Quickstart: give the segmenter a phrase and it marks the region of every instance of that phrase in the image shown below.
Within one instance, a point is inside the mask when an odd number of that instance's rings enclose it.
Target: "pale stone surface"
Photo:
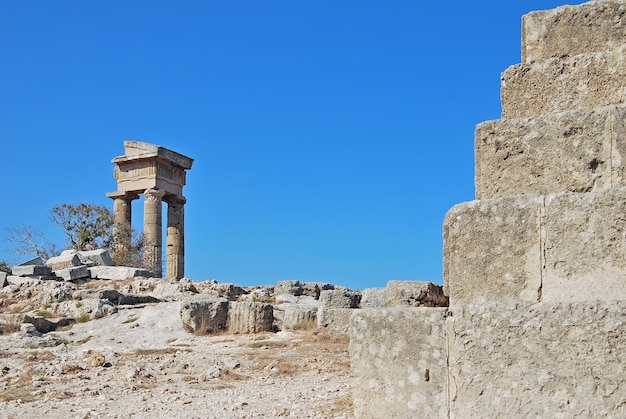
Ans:
[[[317,315],[318,327],[332,327],[347,328],[347,324],[341,325],[335,325],[334,323],[338,321],[340,322],[345,319],[338,313],[330,313],[331,310],[336,309],[351,309],[358,308],[361,298],[361,294],[358,292],[346,289],[335,289],[333,290],[325,290],[320,293],[318,310]]]
[[[615,50],[579,55],[565,59],[553,59],[531,64],[521,64],[509,67],[502,75],[501,97],[503,118],[514,118],[548,114],[577,109],[588,109],[625,103],[626,99],[626,84],[622,83],[626,75],[626,44]]]
[[[91,298],[78,301],[74,300],[61,302],[52,306],[57,313],[69,318],[78,319],[87,314],[90,320],[96,319],[109,316],[117,312],[117,309],[113,303],[106,299]]]
[[[544,301],[626,300],[626,220],[624,213],[626,206],[626,188],[615,188],[610,190],[584,194],[564,194],[546,198],[546,226],[545,267],[542,292]]]
[[[49,276],[52,274],[52,270],[46,266],[32,265],[17,265],[12,268],[12,274],[15,276],[22,276],[20,277],[29,276]]]
[[[228,323],[227,327],[230,333],[259,333],[272,331],[273,318],[273,305],[259,302],[230,302],[228,309]]]
[[[450,416],[458,418],[474,417],[626,417],[626,373],[623,360],[623,349],[626,345],[624,326],[626,319],[626,302],[585,302],[576,303],[501,304],[497,303],[451,307],[454,316],[448,318],[450,338]]]
[[[532,194],[543,195],[561,192],[587,192],[593,190],[604,189],[625,184],[622,157],[626,151],[626,108],[622,106],[611,106],[592,110],[572,111],[530,118],[508,119],[485,122],[477,126],[475,138],[476,162],[476,198],[481,199],[520,194]]]
[[[150,277],[150,272],[144,269],[128,267],[106,266],[96,266],[88,268],[92,279],[124,280],[125,279],[139,277]]]
[[[299,296],[302,295],[302,284],[297,280],[282,280],[276,282],[274,290],[274,295],[280,295],[287,294],[295,296]]]
[[[569,56],[590,52],[597,52],[609,49],[614,49],[622,45],[626,36],[626,4],[622,1],[605,1],[589,3],[576,6],[565,6],[550,10],[532,12],[524,16],[522,20],[522,61],[526,63],[544,60],[550,58]]]
[[[393,307],[448,307],[448,298],[444,295],[442,286],[430,282],[420,281],[412,281],[392,280],[387,283],[385,295],[385,306],[390,308]]]
[[[77,254],[75,253],[63,252],[60,256],[52,257],[46,261],[46,266],[50,268],[52,271],[56,271],[76,267],[81,265],[82,263]]]
[[[328,333],[331,337],[348,337],[350,332],[350,317],[354,311],[360,311],[360,309],[338,308],[325,309],[327,310],[317,312],[317,323],[319,328],[325,328]]]
[[[353,397],[356,418],[448,418],[447,392],[446,317],[447,308],[395,308],[377,310],[353,310],[350,333],[350,351],[352,370],[355,377]]]
[[[82,263],[89,266],[116,266],[113,262],[112,258],[108,250],[104,249],[97,249],[90,251],[81,251],[77,252],[77,254]]]
[[[386,298],[385,293],[386,292],[385,288],[367,288],[362,291],[362,297],[360,303],[360,307],[364,309],[369,308],[385,308],[385,302]]]
[[[291,329],[306,325],[310,323],[317,325],[317,316],[316,312],[311,307],[307,306],[301,306],[297,304],[290,304],[285,307],[283,318],[283,327]]]
[[[8,273],[6,272],[0,271],[0,288],[2,288],[8,285],[9,284],[7,279],[8,275]]]
[[[88,267],[84,265],[80,265],[82,266],[77,266],[70,268],[53,271],[55,275],[62,278],[66,281],[70,281],[82,279],[86,278],[90,278],[90,272]]]
[[[543,198],[531,196],[514,196],[505,198],[475,201],[457,205],[450,210],[445,217],[443,230],[444,242],[444,291],[450,298],[450,304],[474,302],[518,300],[532,302],[540,298],[541,284],[542,250],[540,232],[543,204]]]
[[[180,315],[184,329],[190,332],[200,334],[208,334],[220,332],[226,330],[228,321],[229,301],[224,298],[199,297],[187,299],[181,304]]]

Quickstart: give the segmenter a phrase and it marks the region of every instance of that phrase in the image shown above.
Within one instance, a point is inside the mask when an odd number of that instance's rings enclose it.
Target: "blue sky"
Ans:
[[[345,0],[297,1],[42,1],[26,0],[0,3],[0,129],[3,181],[0,259],[16,263],[21,259],[7,251],[5,228],[28,224],[44,232],[51,242],[63,243],[62,232],[49,222],[49,211],[55,204],[84,202],[112,206],[105,193],[116,189],[111,159],[123,154],[123,139],[133,139],[161,145],[196,159],[184,190],[186,198],[186,276],[199,280],[213,279],[245,285],[270,284],[282,279],[329,282],[357,289],[384,286],[389,279],[442,280],[442,222],[449,207],[474,198],[473,131],[478,122],[500,118],[500,72],[520,61],[520,27],[522,14],[565,4],[558,1],[454,1],[442,2]],[[134,201],[134,226],[141,229],[142,202]]]

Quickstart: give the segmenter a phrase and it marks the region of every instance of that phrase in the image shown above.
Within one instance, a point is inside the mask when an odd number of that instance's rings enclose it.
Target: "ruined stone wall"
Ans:
[[[443,418],[492,417],[626,417],[626,378],[621,353],[626,342],[626,186],[622,157],[626,151],[626,1],[604,0],[527,14],[522,21],[522,64],[512,66],[502,74],[502,120],[480,123],[476,130],[476,200],[453,207],[444,220],[444,289],[451,305],[446,309],[366,309],[352,315],[350,351],[355,380],[354,400],[356,417],[439,417]]]

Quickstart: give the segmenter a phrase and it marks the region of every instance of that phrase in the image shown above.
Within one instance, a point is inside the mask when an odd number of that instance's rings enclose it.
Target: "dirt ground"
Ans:
[[[351,381],[347,339],[332,338],[316,329],[302,331],[241,335],[226,334],[207,336],[197,336],[183,331],[179,317],[180,301],[122,308],[112,316],[73,325],[65,330],[52,332],[42,336],[34,336],[23,329],[0,337],[0,417],[5,418],[156,418],[165,417],[188,418],[353,418]]]

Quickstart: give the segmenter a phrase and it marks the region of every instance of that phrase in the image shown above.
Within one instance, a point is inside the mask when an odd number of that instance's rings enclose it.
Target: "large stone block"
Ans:
[[[71,253],[64,251],[60,256],[52,257],[46,261],[46,266],[48,267],[53,271],[55,271],[72,268],[82,265],[81,261],[76,253]]]
[[[361,308],[386,308],[386,288],[367,288],[362,291],[362,296],[360,304]]]
[[[626,373],[622,350],[626,345],[624,326],[626,322],[626,302],[585,302],[581,303],[491,304],[451,307],[453,315],[448,318],[450,381],[450,418],[536,417],[626,417]],[[407,330],[406,336],[416,335]]]
[[[626,45],[614,50],[580,55],[564,59],[553,59],[531,64],[521,64],[509,67],[502,75],[501,97],[503,118],[515,118],[549,114],[569,110],[593,108],[626,103],[626,85],[623,81],[626,77]]]
[[[115,280],[124,280],[129,278],[142,277],[150,277],[151,275],[150,271],[139,268],[111,266],[94,266],[88,268],[90,275],[92,279]]]
[[[3,271],[0,271],[0,288],[2,288],[8,285],[9,285],[7,278],[8,277],[8,273]]]
[[[184,329],[190,332],[200,334],[210,334],[225,331],[227,327],[229,303],[227,299],[223,298],[201,297],[200,296],[186,300],[181,304],[180,315]]]
[[[547,301],[626,300],[626,188],[615,188],[610,190],[584,194],[565,194],[547,197],[546,201],[545,254],[545,271],[543,275],[542,298]]]
[[[626,38],[626,4],[621,1],[613,1],[606,0],[590,2],[576,6],[565,6],[550,10],[532,12],[524,16],[522,20],[522,61],[526,63],[559,57],[571,56],[583,53],[596,52],[620,47]]]
[[[410,281],[392,280],[387,283],[385,297],[385,307],[448,307],[448,297],[444,295],[442,286],[430,282],[422,281]]]
[[[350,353],[353,376],[353,398],[356,418],[448,418],[448,405],[447,398],[448,380],[446,346],[446,308],[394,308],[377,310],[353,310],[350,331]]]
[[[476,198],[481,199],[520,194],[544,195],[563,192],[582,192],[624,185],[624,166],[621,155],[626,156],[626,106],[610,106],[592,110],[572,111],[538,117],[488,121],[477,126],[475,138],[476,162]]]
[[[12,274],[15,276],[22,276],[20,277],[29,276],[35,277],[38,276],[50,276],[52,273],[51,269],[45,266],[29,265],[17,265],[12,268]]]
[[[273,305],[259,302],[230,302],[228,310],[228,323],[227,327],[230,332],[235,333],[256,333],[272,331],[272,325],[274,320],[273,313]]]
[[[285,308],[283,318],[283,327],[293,329],[308,327],[310,325],[317,325],[317,313],[311,306],[302,306],[298,304],[288,304]]]
[[[78,266],[70,268],[58,270],[54,272],[56,276],[63,278],[66,281],[72,281],[86,278],[90,278],[90,273],[88,267],[84,265],[80,265],[82,266]]]
[[[542,252],[540,230],[542,220],[543,198],[523,195],[510,197],[469,202],[457,205],[450,210],[445,217],[443,230],[444,242],[444,290],[450,299],[450,304],[476,302],[517,300],[533,302],[538,300],[541,284]]]
[[[338,308],[335,308],[317,312],[317,326],[325,329],[331,337],[348,337],[350,332],[350,318],[354,311],[360,311],[360,309]]]
[[[81,251],[77,252],[78,256],[83,264],[90,266],[115,266],[111,256],[108,250],[104,249],[98,249],[90,251]]]

